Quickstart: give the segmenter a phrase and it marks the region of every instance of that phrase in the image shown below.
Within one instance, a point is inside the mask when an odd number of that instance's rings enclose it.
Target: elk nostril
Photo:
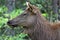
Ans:
[[[15,27],[18,25],[14,24],[13,25],[13,21],[9,21],[8,20],[7,25]]]

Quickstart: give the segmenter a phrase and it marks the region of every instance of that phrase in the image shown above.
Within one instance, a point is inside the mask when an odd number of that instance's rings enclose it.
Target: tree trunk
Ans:
[[[55,17],[57,22],[58,18],[58,5],[57,4],[58,0],[52,0],[52,6],[53,12],[56,16]]]
[[[58,0],[58,20],[60,20],[60,0]]]
[[[15,0],[6,0],[5,3],[6,1],[6,5],[8,9],[7,13],[8,11],[8,13],[12,12],[15,8]]]

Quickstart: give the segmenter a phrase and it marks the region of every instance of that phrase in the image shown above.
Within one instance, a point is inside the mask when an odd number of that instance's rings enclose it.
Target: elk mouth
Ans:
[[[8,24],[8,23],[6,24],[12,27],[12,28],[16,27],[21,26],[24,28],[28,28],[26,26],[14,24],[15,25],[11,24]]]
[[[7,24],[8,25],[12,27],[12,28],[16,27],[21,26],[25,29],[28,28],[27,26],[23,25],[13,24],[12,22],[8,21]]]
[[[23,26],[23,28],[27,29],[28,27],[27,26]]]
[[[12,25],[8,24],[9,26],[14,27],[18,27],[18,25]]]
[[[12,25],[10,26],[16,27],[19,25]]]

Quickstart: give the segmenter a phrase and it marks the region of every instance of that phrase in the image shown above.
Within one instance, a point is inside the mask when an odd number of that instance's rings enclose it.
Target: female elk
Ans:
[[[15,27],[16,26],[23,26],[23,28],[25,28],[24,32],[28,34],[31,39],[32,40],[60,40],[60,35],[58,29],[56,29],[54,30],[55,25],[54,28],[52,24],[51,26],[51,23],[50,23],[42,16],[40,11],[36,6],[32,5],[29,3],[27,3],[27,8],[26,9],[22,14],[15,18],[9,21],[8,20],[8,25]]]

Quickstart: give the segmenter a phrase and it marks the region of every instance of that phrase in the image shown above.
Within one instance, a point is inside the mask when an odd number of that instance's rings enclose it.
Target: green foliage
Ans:
[[[0,29],[4,23],[5,24],[8,20],[7,18],[6,18],[0,17]]]
[[[10,14],[6,13],[8,9],[4,6],[1,6],[0,9],[0,27],[1,28],[4,27],[9,27],[7,26],[6,26],[8,19],[9,15],[11,20],[13,18],[14,18],[22,13],[24,11],[21,9],[16,9],[12,12]],[[1,33],[2,31],[3,30],[4,30],[4,32],[3,31],[2,36],[0,36],[0,40],[29,40],[24,38],[24,37],[29,35],[25,34],[22,33],[21,34],[19,33],[18,35],[17,31],[18,32],[16,28],[15,27],[16,35],[12,36],[8,36],[4,34],[6,33],[3,33],[6,32],[8,29],[5,30],[3,28],[2,30],[0,29],[0,31]],[[9,33],[8,31],[7,33]],[[4,24],[5,24],[5,25],[4,26]],[[19,29],[20,29],[20,28],[19,27]]]
[[[11,19],[21,14],[23,11],[22,9],[17,9],[12,12],[10,14]]]
[[[4,23],[5,24],[8,20],[5,16],[4,13],[8,10],[5,6],[1,6],[0,9],[0,29]]]
[[[47,17],[48,14],[46,13],[41,14],[45,17]]]
[[[29,36],[26,34],[22,34],[24,33],[14,36],[3,36],[5,35],[1,36],[0,35],[0,40],[28,40],[26,39],[22,39],[26,36]]]
[[[29,35],[21,33],[19,36],[22,38],[24,38],[24,37]]]
[[[0,14],[1,14],[7,11],[7,7],[3,6],[1,6],[0,9]]]
[[[4,6],[0,7],[0,29],[4,23],[5,25],[8,20],[7,16],[8,18],[10,15],[11,18],[9,19],[11,19],[19,15],[24,11],[20,9],[17,9],[15,10],[9,14],[6,13],[7,9],[8,11],[7,7]]]

